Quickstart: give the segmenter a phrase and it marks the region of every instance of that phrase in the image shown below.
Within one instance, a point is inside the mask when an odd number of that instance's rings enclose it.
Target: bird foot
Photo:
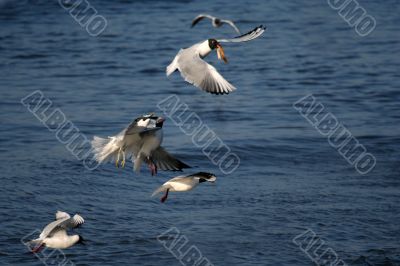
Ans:
[[[163,196],[160,201],[162,202],[160,203],[164,203],[166,201],[167,197],[165,196]]]
[[[152,177],[153,176],[157,174],[157,166],[152,162],[151,162],[147,165],[149,165],[149,168],[151,172]]]
[[[167,189],[165,194],[164,195],[161,199],[161,203],[163,203],[167,200],[169,191],[169,189]]]
[[[40,251],[43,247],[43,244],[39,244],[41,245],[38,245],[31,250],[33,252],[31,253],[36,253]]]

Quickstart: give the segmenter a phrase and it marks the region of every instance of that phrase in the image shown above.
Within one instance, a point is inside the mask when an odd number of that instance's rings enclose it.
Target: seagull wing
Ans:
[[[228,94],[236,89],[235,87],[222,77],[215,68],[200,58],[199,53],[187,53],[179,56],[178,62],[178,68],[181,73],[182,77],[188,82],[205,91],[214,94]]]
[[[58,230],[59,230],[58,226],[62,223],[71,218],[61,218],[63,219],[59,219],[47,225],[43,230],[39,236],[39,239],[43,239],[42,240],[50,236]]]
[[[56,220],[62,219],[65,218],[70,218],[70,215],[68,213],[60,211],[57,211],[56,216]]]
[[[166,171],[170,170],[171,171],[180,171],[184,168],[190,168],[190,166],[175,158],[161,147],[159,147],[153,152],[152,157],[152,159],[158,169],[164,170]]]
[[[71,229],[76,228],[83,224],[84,222],[84,221],[83,217],[78,214],[76,214],[71,218],[66,220],[58,226],[66,229]]]
[[[51,236],[55,235],[58,231],[65,231],[68,229],[76,228],[77,227],[84,223],[84,219],[79,215],[77,214],[73,216],[75,217],[69,218],[62,218],[55,221],[47,225],[43,230],[39,237],[39,239],[44,239]]]
[[[235,42],[233,43],[240,42],[246,42],[257,38],[263,34],[263,33],[266,29],[267,28],[262,25],[259,26],[247,33],[237,37],[230,39],[220,39],[216,41],[221,42]]]
[[[234,23],[233,21],[229,20],[221,20],[222,24],[223,23],[229,24],[232,28],[233,27],[235,31],[239,34],[241,34],[241,33],[240,31]]]
[[[206,14],[201,14],[197,16],[192,22],[191,28],[192,27],[193,27],[200,21],[205,18],[214,19],[214,17]]]

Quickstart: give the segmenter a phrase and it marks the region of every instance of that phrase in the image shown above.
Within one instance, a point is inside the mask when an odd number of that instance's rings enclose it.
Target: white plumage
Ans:
[[[198,173],[186,176],[178,176],[173,178],[166,182],[161,186],[153,192],[152,197],[160,193],[165,192],[164,196],[161,198],[161,202],[165,202],[168,196],[168,192],[184,192],[189,191],[196,187],[199,184],[203,182],[216,182],[216,176],[210,173],[202,172],[198,172]]]
[[[143,162],[148,164],[152,175],[156,174],[158,169],[165,170],[171,170],[175,171],[190,167],[172,156],[160,146],[163,140],[163,133],[162,128],[164,120],[162,117],[158,117],[151,113],[137,118],[126,128],[116,135],[107,139],[94,136],[92,143],[93,150],[96,160],[101,163],[114,160],[117,167],[125,165],[126,158],[131,158],[136,172],[139,172]],[[121,164],[119,163],[121,159]]]
[[[63,249],[71,247],[77,243],[82,242],[83,238],[78,235],[68,235],[67,230],[71,229],[76,228],[84,223],[83,217],[76,213],[72,218],[69,214],[65,212],[57,211],[56,215],[56,220],[47,225],[42,231],[38,238],[29,242],[29,244],[35,245],[35,248],[31,251],[36,252],[42,247],[45,246],[51,248]]]
[[[218,40],[214,39],[209,39],[193,45],[188,48],[180,50],[171,63],[167,66],[166,71],[167,76],[171,75],[174,71],[179,70],[183,78],[189,83],[207,92],[214,94],[228,94],[236,89],[233,85],[223,78],[223,76],[212,66],[203,60],[213,49],[217,49],[218,58],[226,62],[227,62],[223,49],[220,43],[223,42],[244,42],[252,40],[260,36],[265,31],[265,27],[260,26],[245,34],[232,39],[222,39]]]

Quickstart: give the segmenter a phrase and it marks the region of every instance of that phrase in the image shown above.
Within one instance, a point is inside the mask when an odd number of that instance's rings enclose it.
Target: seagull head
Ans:
[[[217,49],[216,52],[217,50],[218,59],[223,60],[226,64],[228,61],[226,57],[225,58],[224,50],[221,44],[215,39],[209,39],[208,41],[210,49],[215,50],[213,49]]]
[[[148,113],[150,114],[143,115],[143,116],[136,119],[135,120],[135,121],[138,126],[150,128],[158,127],[162,127],[165,120],[163,117],[159,117],[154,114],[155,113]]]
[[[216,180],[216,176],[213,174],[204,172],[200,172],[196,174],[195,174],[199,181],[199,183],[208,182],[214,183]]]

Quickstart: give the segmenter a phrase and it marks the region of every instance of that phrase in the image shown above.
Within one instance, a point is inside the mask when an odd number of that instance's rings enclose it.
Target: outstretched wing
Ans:
[[[222,24],[223,23],[229,24],[232,28],[233,27],[235,31],[239,34],[241,34],[241,33],[240,31],[234,23],[233,21],[229,20],[221,20]]]
[[[192,55],[182,55],[178,60],[178,68],[182,76],[186,81],[207,92],[214,94],[228,94],[236,89],[235,87],[222,77],[215,68],[200,58],[199,54],[194,54]]]
[[[160,147],[153,152],[152,157],[153,162],[154,162],[158,169],[164,170],[167,171],[169,170],[174,171],[179,171],[183,169],[184,168],[190,168],[190,166],[175,158],[167,152],[164,148]]]
[[[65,230],[75,228],[79,226],[84,223],[84,218],[77,214],[70,218],[62,218],[55,221],[46,226],[43,230],[39,237],[39,239],[44,239],[53,235],[62,230],[65,231]]]
[[[59,227],[65,229],[71,229],[76,228],[83,224],[84,222],[84,221],[83,217],[78,214],[75,214],[72,218],[65,220],[63,223],[59,224]]]
[[[192,22],[191,28],[192,27],[193,27],[200,21],[205,18],[214,19],[214,17],[206,14],[201,14],[197,16]]]
[[[56,220],[62,219],[65,218],[70,218],[70,215],[68,213],[60,211],[57,211],[56,216]]]
[[[233,43],[240,42],[246,42],[257,38],[263,34],[263,33],[266,29],[267,28],[262,25],[259,26],[247,33],[237,37],[230,39],[220,39],[216,41],[221,42],[235,42]]]

